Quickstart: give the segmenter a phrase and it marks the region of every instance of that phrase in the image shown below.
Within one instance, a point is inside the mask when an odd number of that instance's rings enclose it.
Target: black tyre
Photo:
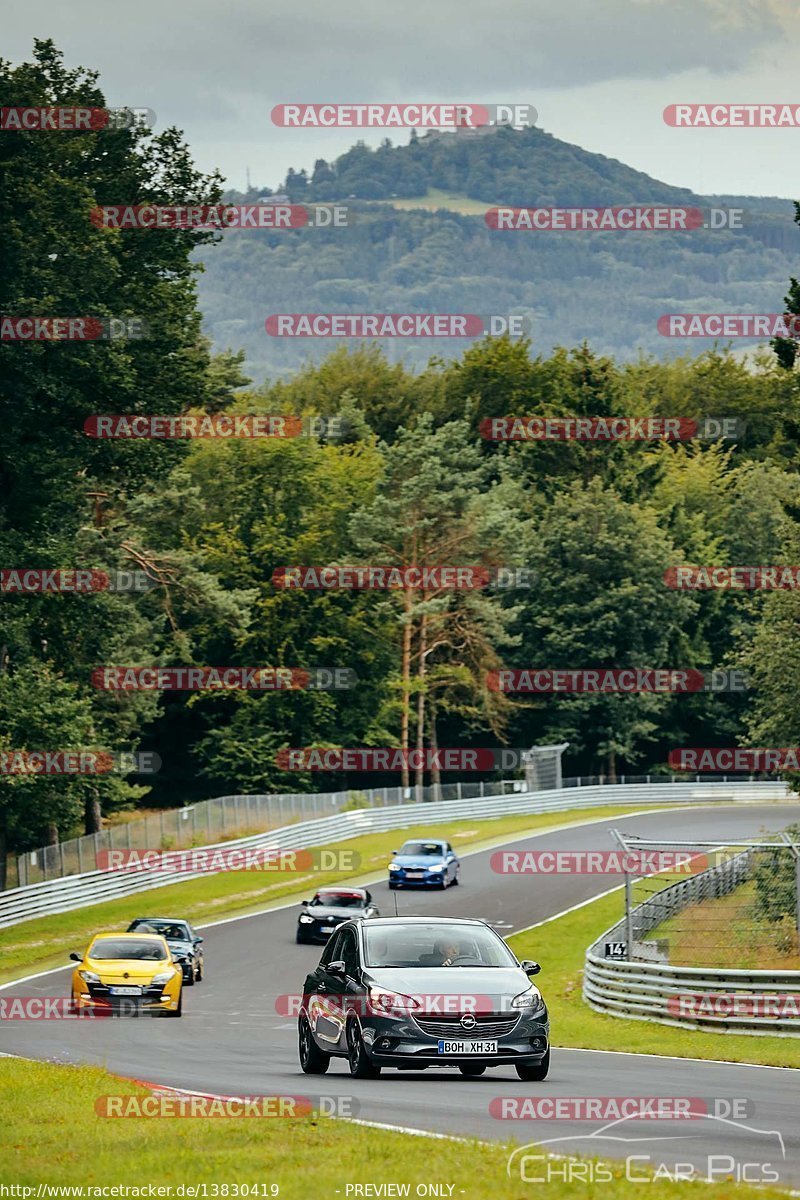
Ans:
[[[193,986],[195,981],[194,967],[190,965],[188,976],[184,976],[183,982],[183,986]]]
[[[346,1034],[348,1053],[348,1062],[351,1076],[360,1079],[374,1079],[379,1077],[381,1073],[381,1068],[372,1062],[367,1053],[360,1028],[354,1019],[348,1024]]]
[[[466,1077],[478,1077],[484,1074],[486,1067],[484,1064],[471,1064],[460,1064],[459,1069],[462,1075]]]
[[[398,885],[396,883],[389,881],[388,886],[390,891],[391,890],[397,890]]]
[[[458,886],[460,882],[460,870],[461,869],[457,868],[451,886]]]
[[[202,981],[203,977],[203,965],[202,960],[198,960],[196,973],[195,978],[197,982]]]
[[[296,944],[309,944],[309,938],[298,929],[296,935]]]
[[[321,1051],[314,1040],[307,1017],[301,1013],[298,1024],[299,1054],[301,1068],[304,1073],[318,1075],[326,1073],[330,1064],[330,1056]]]
[[[515,1068],[519,1078],[524,1081],[543,1081],[547,1076],[549,1071],[550,1059],[550,1051],[549,1047],[546,1053],[542,1060],[538,1063],[518,1063]]]

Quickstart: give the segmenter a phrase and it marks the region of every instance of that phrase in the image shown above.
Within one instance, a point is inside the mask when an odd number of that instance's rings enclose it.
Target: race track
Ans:
[[[205,928],[206,980],[185,992],[183,1020],[11,1021],[0,1023],[0,1052],[65,1062],[102,1064],[115,1073],[181,1088],[228,1095],[292,1094],[353,1097],[362,1118],[383,1124],[455,1135],[526,1142],[561,1139],[546,1148],[561,1154],[590,1153],[621,1159],[630,1154],[651,1156],[652,1164],[692,1163],[705,1175],[708,1154],[731,1155],[737,1163],[770,1164],[784,1185],[800,1186],[800,1071],[580,1050],[554,1049],[550,1078],[542,1084],[521,1083],[512,1068],[490,1069],[481,1079],[465,1080],[457,1071],[387,1072],[377,1081],[352,1081],[344,1060],[334,1060],[326,1077],[308,1077],[301,1074],[296,1051],[296,1021],[282,1014],[279,997],[300,992],[307,970],[317,962],[321,949],[294,944],[297,906],[229,920]],[[440,893],[396,892],[400,913],[469,916],[493,922],[504,936],[532,925],[619,884],[619,876],[501,876],[490,871],[490,850],[462,857],[462,886]],[[751,1116],[735,1125],[711,1119],[688,1122],[628,1122],[607,1133],[621,1140],[597,1139],[597,1122],[497,1120],[488,1111],[493,1097],[678,1096],[748,1099]],[[740,803],[673,810],[605,820],[510,842],[513,848],[612,849],[609,830],[615,826],[643,836],[735,840],[800,820],[800,805],[744,805]],[[70,967],[3,988],[5,995],[65,995]],[[384,916],[394,911],[394,896],[384,883],[369,886]],[[131,898],[131,917],[144,914],[150,905],[140,896]],[[537,981],[548,997],[547,960]],[[660,1026],[652,1025],[652,1047],[658,1050]],[[685,1033],[685,1048],[691,1054],[692,1034]],[[557,1025],[551,1034],[558,1047]]]

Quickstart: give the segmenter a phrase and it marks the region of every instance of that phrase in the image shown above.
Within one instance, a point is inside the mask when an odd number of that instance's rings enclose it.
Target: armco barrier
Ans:
[[[416,825],[433,825],[442,821],[463,820],[529,813],[534,814],[614,805],[687,804],[715,801],[775,801],[791,797],[783,782],[757,782],[753,783],[697,783],[605,785],[481,797],[473,799],[356,810],[321,819],[294,824],[264,833],[214,845],[225,849],[269,846],[278,849],[300,849],[343,841],[367,833]],[[63,912],[196,877],[209,872],[169,873],[151,869],[134,869],[122,871],[94,871],[0,892],[0,928],[40,916]]]
[[[626,941],[626,922],[624,918],[600,936],[586,951],[582,996],[592,1009],[608,1015],[696,1029],[800,1038],[800,970],[743,970],[732,968],[687,967],[661,963],[606,959],[603,954],[604,943]],[[703,899],[726,895],[749,877],[751,852],[747,850],[723,863],[669,886],[631,911],[631,927],[640,938],[677,911]]]

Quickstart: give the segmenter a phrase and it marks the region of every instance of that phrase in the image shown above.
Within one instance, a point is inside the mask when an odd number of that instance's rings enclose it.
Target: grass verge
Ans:
[[[196,924],[269,908],[273,904],[303,899],[309,890],[345,880],[373,875],[383,870],[391,857],[391,850],[407,838],[431,836],[431,826],[413,826],[406,829],[370,834],[334,844],[333,849],[355,851],[358,870],[307,873],[303,875],[254,871],[225,872],[141,892],[134,895],[0,929],[0,984],[27,974],[65,964],[69,952],[83,950],[94,932],[124,929],[136,915],[161,914],[180,916]],[[637,811],[636,807],[607,806],[600,808],[563,811],[537,815],[525,814],[492,819],[451,821],[436,827],[437,836],[448,838],[456,849],[477,848],[510,834],[524,835],[554,826],[579,824],[589,819],[603,819]]]
[[[649,1022],[617,1018],[595,1012],[582,1000],[582,983],[585,949],[605,930],[619,920],[623,913],[623,893],[621,889],[585,906],[533,929],[511,936],[508,941],[519,958],[531,958],[542,963],[541,987],[550,1011],[554,1046],[579,1047],[603,1050],[622,1051],[789,1067],[800,1067],[800,1039],[696,1031]]]
[[[419,1138],[330,1119],[134,1118],[102,1118],[95,1113],[95,1099],[105,1095],[148,1095],[144,1088],[92,1067],[69,1067],[4,1058],[0,1063],[0,1111],[4,1112],[0,1140],[0,1177],[5,1183],[33,1189],[30,1193],[15,1192],[22,1200],[35,1195],[38,1185],[97,1187],[116,1185],[147,1189],[149,1184],[172,1189],[226,1184],[229,1191],[207,1191],[206,1196],[242,1196],[242,1185],[259,1185],[250,1195],[269,1197],[272,1183],[279,1187],[279,1200],[306,1200],[309,1195],[346,1198],[348,1184],[407,1184],[412,1197],[418,1184],[453,1184],[451,1196],[468,1200],[514,1200],[533,1195],[532,1186],[506,1176],[507,1144]],[[647,1187],[649,1200],[681,1200],[689,1195],[720,1200],[766,1200],[786,1193],[727,1182],[709,1185],[658,1179]],[[613,1166],[613,1178],[602,1185],[607,1200],[633,1196],[638,1185],[625,1180],[622,1164]],[[550,1200],[575,1196],[576,1184],[557,1179],[547,1185]],[[594,1186],[584,1184],[587,1196],[594,1194]]]
[[[669,940],[670,961],[679,965],[721,967],[729,966],[733,957],[741,969],[800,970],[800,942],[793,918],[787,915],[782,921],[770,922],[757,915],[756,882],[749,880],[726,896],[706,900],[690,906],[657,927],[648,936],[653,939],[664,938]]]

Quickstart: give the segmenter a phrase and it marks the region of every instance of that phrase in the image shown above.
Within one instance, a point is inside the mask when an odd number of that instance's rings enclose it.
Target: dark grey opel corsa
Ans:
[[[419,1071],[434,1066],[457,1067],[464,1076],[479,1076],[490,1066],[513,1065],[521,1080],[545,1080],[549,1067],[549,1023],[545,1002],[528,977],[541,969],[534,961],[519,962],[501,937],[486,922],[453,918],[397,917],[345,922],[330,938],[317,969],[306,977],[299,1017],[299,1055],[303,1072],[323,1075],[333,1057],[347,1058],[352,1077],[376,1078],[384,1067]]]

